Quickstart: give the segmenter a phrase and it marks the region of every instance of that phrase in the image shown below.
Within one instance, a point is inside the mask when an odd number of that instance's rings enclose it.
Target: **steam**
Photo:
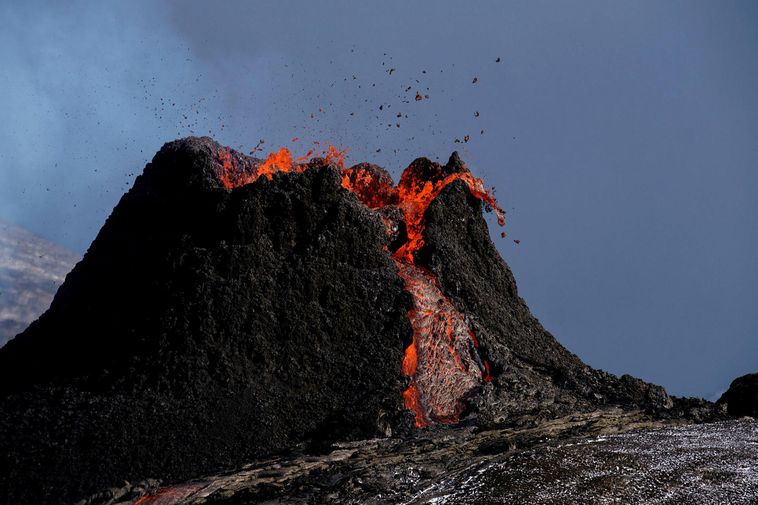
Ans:
[[[0,216],[80,252],[85,249],[125,189],[130,186],[138,170],[160,146],[160,141],[191,134],[218,134],[225,122],[223,111],[233,106],[207,75],[205,64],[195,61],[182,38],[164,27],[170,26],[165,9],[159,4],[108,4],[76,1],[40,3],[2,3],[0,15],[6,21],[0,35],[0,45],[3,49],[0,104],[4,117],[0,129],[3,147],[0,151]]]
[[[305,1],[294,16],[291,8],[275,3],[225,2],[211,6],[203,2],[131,2],[123,5],[76,1],[70,2],[3,3],[0,13],[7,21],[0,36],[4,72],[0,79],[4,92],[0,102],[4,115],[0,136],[5,147],[0,150],[0,216],[80,252],[86,248],[118,199],[163,141],[188,135],[211,135],[224,144],[246,152],[260,141],[264,156],[284,145],[291,149],[294,157],[305,156],[315,140],[349,149],[349,160],[372,160],[398,173],[409,157],[423,153],[446,154],[453,149],[461,117],[472,118],[468,104],[459,99],[453,108],[446,98],[470,88],[470,70],[447,38],[436,41],[439,50],[430,54],[427,44],[412,44],[418,18],[426,14],[421,6],[408,8],[408,16],[392,16],[384,8],[334,4],[329,10]],[[367,43],[365,38],[395,32],[404,38],[388,49]],[[370,16],[376,23],[370,26],[355,22],[355,15]],[[430,23],[443,23],[444,13],[427,14]],[[414,101],[414,95],[432,93],[432,100]],[[458,76],[460,89],[448,82]]]

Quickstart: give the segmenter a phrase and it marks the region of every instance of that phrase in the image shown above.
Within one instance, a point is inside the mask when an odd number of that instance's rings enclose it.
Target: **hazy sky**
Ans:
[[[396,176],[417,156],[445,159],[456,148],[474,172],[496,187],[499,200],[508,213],[507,240],[493,227],[493,237],[515,273],[523,297],[548,330],[589,364],[617,373],[629,373],[663,385],[672,393],[713,397],[736,376],[758,368],[758,3],[719,1],[550,2],[350,1],[192,2],[0,1],[0,216],[82,253],[124,191],[165,141],[192,134],[210,134],[223,143],[247,152],[262,138],[266,152],[286,144],[302,155],[314,139],[349,148],[349,161],[371,161],[386,166]],[[430,98],[415,102],[416,92]]]

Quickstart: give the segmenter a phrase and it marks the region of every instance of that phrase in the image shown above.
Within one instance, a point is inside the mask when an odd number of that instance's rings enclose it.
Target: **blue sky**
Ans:
[[[2,1],[0,43],[0,216],[82,253],[118,200],[159,147],[168,140],[192,134],[210,134],[223,143],[247,151],[264,138],[264,151],[287,145],[302,155],[311,141],[326,141],[349,148],[349,160],[381,163],[396,176],[417,156],[445,159],[456,148],[475,173],[495,188],[508,216],[506,241],[493,224],[493,238],[515,274],[523,297],[550,332],[591,365],[617,373],[630,373],[665,386],[671,393],[713,397],[739,374],[758,370],[758,222],[758,3],[745,1],[422,2],[202,2],[14,2]],[[417,91],[430,97],[419,102],[412,99]]]

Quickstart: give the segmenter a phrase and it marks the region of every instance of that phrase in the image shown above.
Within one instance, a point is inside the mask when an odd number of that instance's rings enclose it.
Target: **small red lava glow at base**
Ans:
[[[324,149],[316,142],[316,148],[294,161],[289,149],[283,148],[272,154],[251,173],[241,171],[229,150],[218,150],[217,157],[223,169],[220,176],[222,184],[229,189],[244,185],[263,177],[272,178],[274,172],[303,172],[312,165],[307,161],[318,150],[325,164],[334,164],[342,174],[342,186],[352,192],[369,210],[397,205],[404,217],[407,239],[391,256],[413,300],[413,306],[408,315],[413,331],[412,341],[406,349],[402,365],[402,373],[409,378],[409,386],[402,393],[405,406],[414,413],[416,427],[426,427],[434,423],[456,423],[465,410],[465,398],[477,387],[491,379],[488,363],[481,353],[477,338],[466,322],[464,316],[444,294],[435,274],[417,262],[416,255],[424,245],[425,215],[427,208],[446,186],[458,180],[462,181],[473,195],[496,212],[498,223],[504,226],[504,214],[481,180],[473,176],[459,159],[445,166],[422,159],[417,160],[404,171],[396,188],[386,172],[369,164],[362,164],[346,169],[344,165],[346,150],[339,150],[328,144]],[[388,230],[397,224],[383,216]]]
[[[203,483],[195,483],[158,489],[158,490],[143,497],[134,502],[132,505],[173,505],[180,501],[190,497],[206,485]]]

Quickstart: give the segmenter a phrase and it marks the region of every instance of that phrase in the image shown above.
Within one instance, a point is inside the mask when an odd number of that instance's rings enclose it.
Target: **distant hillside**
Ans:
[[[5,221],[0,220],[0,347],[22,330],[48,308],[57,289],[79,258],[72,252]]]

